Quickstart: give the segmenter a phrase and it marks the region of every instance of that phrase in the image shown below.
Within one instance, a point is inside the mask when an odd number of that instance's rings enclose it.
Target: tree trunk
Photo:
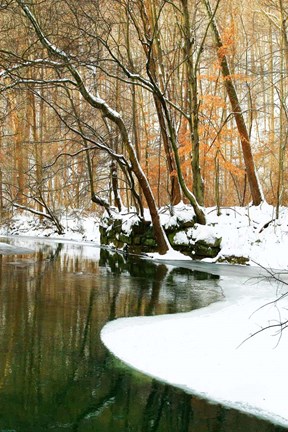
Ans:
[[[245,121],[238,97],[231,75],[227,58],[221,49],[223,46],[222,40],[219,32],[217,26],[214,14],[212,11],[209,0],[202,0],[206,8],[207,12],[212,28],[218,51],[218,56],[222,72],[224,79],[224,83],[230,102],[236,123],[241,143],[244,161],[253,202],[254,205],[259,205],[264,199],[258,180],[255,169],[250,140]]]
[[[198,65],[193,65],[193,41],[191,31],[191,27],[189,9],[187,0],[181,0],[183,10],[184,22],[184,47],[186,70],[186,76],[188,84],[188,99],[190,115],[189,118],[190,131],[192,144],[192,163],[191,161],[193,177],[193,192],[200,206],[204,204],[204,184],[201,173],[200,164],[200,148],[199,125],[199,103],[198,94],[197,71]]]
[[[285,153],[287,145],[288,140],[286,127],[287,119],[287,114],[285,106],[285,102],[286,94],[284,87],[284,79],[282,76],[280,83],[280,87],[278,96],[280,100],[280,138],[278,156],[278,176],[277,180],[276,205],[276,218],[279,218],[280,207],[282,203],[283,188],[284,178],[284,171]],[[279,0],[280,13],[281,21],[281,52],[285,52],[281,57],[281,70],[285,70],[288,65],[288,40],[286,26],[287,16],[285,16],[285,12],[282,0]]]
[[[101,112],[103,117],[110,120],[118,128],[123,144],[129,156],[132,169],[137,179],[145,197],[150,213],[154,231],[155,239],[158,245],[158,250],[160,254],[164,254],[170,249],[170,245],[166,235],[161,225],[158,211],[154,197],[148,181],[139,163],[135,150],[130,141],[127,129],[120,114],[114,110],[102,99],[90,93],[86,87],[84,82],[78,70],[70,60],[69,56],[50,42],[43,32],[37,20],[29,8],[23,0],[16,0],[18,4],[32,25],[41,43],[47,50],[49,54],[63,61],[65,68],[69,71],[75,82],[76,87],[88,104]]]
[[[151,10],[151,6],[148,1],[141,4],[141,16],[145,32],[145,36],[147,39],[148,43],[143,43],[143,47],[147,58],[147,68],[154,84],[158,83],[157,71],[158,67],[162,68],[163,65],[157,65],[155,60],[158,50],[158,58],[161,58],[161,48],[156,36],[154,40],[156,44],[150,45],[158,30],[154,28],[157,23],[154,25],[153,15]],[[174,174],[176,169],[175,162],[172,155],[172,150],[165,119],[165,115],[164,115],[161,102],[158,94],[154,91],[153,96],[159,123],[161,135],[163,142],[167,164],[171,185],[171,189],[170,193],[172,206],[178,204],[181,200],[181,191],[178,179]],[[163,88],[163,83],[158,84]]]

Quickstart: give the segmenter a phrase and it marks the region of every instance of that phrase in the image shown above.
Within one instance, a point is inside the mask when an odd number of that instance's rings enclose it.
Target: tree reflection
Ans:
[[[111,320],[120,316],[135,315],[133,316],[183,312],[205,306],[222,298],[222,293],[218,284],[219,276],[184,268],[169,268],[163,264],[158,264],[148,260],[143,260],[133,257],[128,258],[124,255],[116,252],[112,253],[104,249],[101,251],[99,265],[103,268],[108,269],[119,281],[118,287],[111,297],[111,305],[114,307],[110,317]],[[138,305],[131,310],[131,309],[120,312],[117,308],[117,302],[122,302],[125,295],[127,304],[132,305]],[[122,285],[127,286],[127,275],[132,276],[134,284],[129,291],[122,292]],[[135,295],[135,300],[131,302],[131,296]],[[206,281],[204,285],[202,281]]]
[[[157,382],[153,380],[151,387],[151,391],[148,397],[145,408],[143,412],[142,432],[156,432],[159,428],[160,421],[163,414],[163,409],[166,402],[168,392],[168,388],[166,385],[160,386]]]

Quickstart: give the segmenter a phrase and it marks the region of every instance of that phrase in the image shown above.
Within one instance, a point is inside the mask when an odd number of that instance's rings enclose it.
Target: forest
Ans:
[[[1,0],[0,89],[1,93],[0,112],[0,213],[3,221],[14,211],[26,210],[51,219],[61,233],[60,214],[75,209],[94,211],[132,209],[142,216],[144,208],[148,206],[160,252],[164,253],[169,248],[159,220],[159,207],[171,207],[183,201],[193,206],[198,223],[205,224],[205,207],[216,207],[220,215],[221,207],[258,205],[265,201],[275,206],[277,219],[280,207],[288,205],[286,162],[288,103],[287,99],[288,53],[288,3],[282,0],[82,0]]]

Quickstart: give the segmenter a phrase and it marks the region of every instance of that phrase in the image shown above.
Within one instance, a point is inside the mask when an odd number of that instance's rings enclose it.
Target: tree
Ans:
[[[163,70],[164,66],[161,62],[163,55],[160,40],[158,21],[161,11],[156,11],[155,2],[150,0],[137,1],[137,8],[142,21],[143,31],[140,26],[130,6],[128,1],[127,5],[128,13],[137,29],[147,60],[146,67],[148,76],[151,82],[154,86],[153,95],[156,110],[159,122],[161,136],[163,141],[167,164],[168,171],[171,184],[171,201],[172,205],[178,204],[181,200],[181,191],[177,176],[173,175],[176,169],[175,163],[167,126],[167,118],[165,118],[165,112],[163,109],[161,97],[165,91],[165,85],[163,77]],[[162,72],[158,73],[159,67]]]
[[[192,158],[193,188],[193,192],[198,202],[202,205],[204,204],[204,184],[201,173],[200,164],[200,152],[199,115],[200,103],[198,93],[198,72],[201,54],[206,36],[205,32],[197,52],[195,47],[194,49],[195,38],[192,32],[193,27],[195,34],[196,18],[196,14],[194,10],[193,25],[191,23],[188,0],[181,0],[181,3],[183,11],[183,23],[184,45],[184,49],[186,69],[186,76],[188,89],[187,96],[189,108],[189,114],[188,118],[189,122],[192,146]],[[197,10],[198,3],[193,8]],[[194,56],[196,57],[194,62]]]
[[[65,51],[59,48],[49,40],[42,29],[36,17],[26,3],[21,0],[15,0],[31,24],[41,44],[47,51],[49,58],[51,58],[50,65],[55,63],[55,67],[59,72],[62,68],[68,72],[71,77],[57,80],[63,84],[68,83],[78,90],[86,102],[93,108],[100,111],[105,121],[109,121],[116,126],[124,146],[128,154],[129,160],[125,160],[124,156],[115,154],[112,149],[101,145],[102,149],[108,152],[111,156],[119,161],[133,171],[145,196],[150,213],[154,230],[156,240],[159,248],[159,252],[163,254],[169,250],[170,246],[160,222],[159,216],[154,197],[151,190],[149,183],[140,165],[134,148],[130,140],[126,126],[120,114],[111,108],[107,102],[98,96],[94,96],[87,87],[83,78],[76,65],[75,58],[70,57]],[[34,63],[38,61],[35,58]]]
[[[222,72],[224,78],[224,82],[235,119],[242,147],[243,155],[249,184],[253,202],[254,205],[259,205],[264,199],[259,183],[254,164],[253,156],[252,155],[250,139],[246,124],[235,87],[233,81],[233,76],[231,73],[225,50],[224,44],[223,44],[220,33],[218,29],[215,17],[216,9],[213,13],[209,0],[202,0],[206,8],[216,43],[217,52]]]
[[[287,204],[287,105],[285,96],[287,92],[287,6],[283,0],[256,0],[253,4],[248,0],[206,1],[210,8],[210,16],[203,0],[132,0],[82,1],[50,0],[44,3],[23,1],[33,13],[43,33],[54,48],[54,53],[41,42],[19,4],[15,0],[1,5],[1,20],[2,36],[0,49],[1,133],[1,190],[4,210],[7,202],[34,208],[41,213],[46,211],[41,205],[42,199],[56,215],[79,206],[88,211],[103,211],[98,204],[109,211],[113,208],[134,208],[141,217],[146,199],[136,175],[127,146],[122,138],[118,121],[112,121],[88,100],[91,95],[103,101],[120,116],[139,165],[144,173],[158,207],[177,203],[180,198],[193,205],[199,223],[206,223],[202,203],[208,206],[217,205],[219,213],[222,205],[245,205],[249,200],[248,174],[255,173],[254,160],[267,202],[276,205],[276,213],[280,215],[281,205]],[[88,92],[85,96],[79,80],[75,79],[74,68]],[[214,25],[220,38],[215,38]]]
[[[165,56],[160,41],[160,36],[159,23],[161,15],[165,6],[171,6],[170,2],[165,1],[159,5],[159,10],[155,11],[155,2],[148,0],[144,2],[136,1],[143,27],[142,31],[136,17],[136,15],[130,7],[129,11],[132,21],[136,28],[147,59],[146,65],[147,79],[142,78],[139,74],[135,76],[113,54],[106,43],[106,46],[114,59],[120,66],[125,74],[130,78],[136,78],[140,84],[146,87],[153,95],[166,155],[173,194],[172,203],[176,204],[180,197],[179,185],[184,196],[187,198],[194,209],[197,220],[201,225],[206,223],[204,212],[199,203],[198,197],[203,202],[203,194],[200,188],[196,187],[198,198],[188,187],[181,169],[181,163],[179,155],[179,147],[177,129],[175,125],[175,119],[172,113],[171,108],[177,111],[177,107],[169,97],[168,89],[171,78],[170,74],[165,73],[165,68],[162,61]],[[196,142],[195,149],[195,159],[194,166],[199,165],[198,148]],[[195,181],[196,185],[199,184],[199,178],[200,172],[199,168],[194,170],[197,177]],[[172,66],[177,70],[180,65]],[[166,80],[164,75],[168,75]]]

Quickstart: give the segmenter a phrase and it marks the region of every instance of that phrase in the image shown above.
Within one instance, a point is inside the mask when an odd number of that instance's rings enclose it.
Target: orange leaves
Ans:
[[[225,80],[227,81],[232,80],[236,81],[243,82],[251,81],[251,77],[250,79],[246,74],[233,74],[223,77],[224,82]]]
[[[180,158],[185,158],[186,155],[190,154],[191,150],[191,133],[189,127],[188,121],[187,119],[183,119],[181,123],[181,125],[179,129],[178,138],[179,147],[178,151]]]
[[[211,73],[209,74],[199,74],[198,79],[201,80],[205,80],[209,82],[213,82],[217,81],[218,77],[219,76]],[[219,70],[219,67],[218,66],[215,68]]]
[[[218,95],[211,94],[207,94],[202,96],[202,106],[211,108],[211,106],[216,107],[225,108],[226,106],[226,104],[224,98]]]
[[[179,130],[178,137],[178,141],[180,145],[181,146],[185,146],[189,140],[190,143],[190,133],[188,120],[185,117],[183,120],[182,118],[181,124]]]
[[[224,56],[233,55],[235,51],[235,27],[233,23],[231,25],[226,27],[222,33],[221,37],[222,41],[222,45],[218,50],[218,56],[221,60]]]
[[[227,160],[223,158],[219,159],[219,161],[221,167],[237,177],[240,177],[244,175],[245,174],[245,170],[242,168]]]
[[[177,177],[177,171],[175,170],[173,170],[170,174],[171,179],[173,177]]]
[[[190,141],[186,143],[186,144],[179,147],[178,152],[180,157],[184,157],[189,154],[191,153],[191,143]]]
[[[202,111],[204,111],[206,116],[206,110],[211,122],[211,117],[216,115],[217,119],[219,116],[217,113],[218,110],[222,110],[226,108],[226,103],[225,99],[221,96],[212,94],[207,94],[202,96],[201,107]]]

